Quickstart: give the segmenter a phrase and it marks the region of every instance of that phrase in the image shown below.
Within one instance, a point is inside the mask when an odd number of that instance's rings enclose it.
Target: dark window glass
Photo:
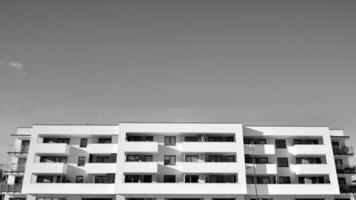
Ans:
[[[143,182],[146,183],[151,183],[152,181],[152,175],[144,175],[143,178]]]
[[[176,181],[175,182],[176,176],[174,175],[164,175],[164,178],[163,182],[166,183],[175,183]]]
[[[164,142],[165,146],[175,146],[176,144],[176,137],[174,136],[165,136],[164,138]]]
[[[165,155],[164,158],[164,165],[175,165],[176,161],[176,156],[174,155]]]
[[[185,162],[198,162],[198,155],[185,155]]]
[[[77,165],[80,166],[84,166],[85,164],[85,157],[81,157],[83,156],[79,157],[78,156],[78,161]]]
[[[153,136],[127,136],[127,141],[153,141]]]
[[[266,157],[255,157],[255,163],[258,164],[268,164],[268,158]]]
[[[277,158],[277,166],[280,167],[289,167],[288,158]]]
[[[94,183],[107,183],[107,176],[95,176]]]
[[[321,158],[303,157],[305,158],[297,157],[296,159],[296,163],[299,164],[321,164],[322,162],[321,163]]]
[[[325,183],[324,177],[298,177],[298,182],[301,184],[321,184]]]
[[[198,175],[185,175],[185,183],[198,183],[199,177]]]
[[[339,177],[338,180],[339,185],[345,185],[346,183],[346,179],[342,177]]]
[[[221,142],[222,141],[222,137],[214,136],[209,136],[207,140],[209,142]]]
[[[272,182],[271,177],[265,176],[259,176],[261,177],[257,177],[257,184],[269,184],[273,183],[273,180]]]
[[[247,180],[246,178],[247,184],[254,184],[254,177],[252,176],[247,176]]]
[[[244,139],[244,144],[266,144],[266,142],[267,144],[266,139],[257,139],[248,138]]]
[[[70,139],[68,138],[43,138],[43,143],[64,143],[68,144],[70,143]]]
[[[137,175],[125,175],[125,181],[126,183],[135,182],[139,182],[139,176]]]
[[[184,139],[185,137],[185,142],[196,142],[200,139],[199,138],[198,136],[185,136]]]
[[[237,179],[236,180],[236,175],[209,175],[208,178],[207,183],[236,183]]]
[[[286,148],[286,141],[284,140],[276,140],[276,148]]]
[[[291,182],[290,177],[288,176],[279,176],[278,179],[278,183],[281,184],[290,184]]]
[[[98,143],[112,143],[112,138],[110,137],[108,138],[100,138],[98,139]]]
[[[129,162],[152,162],[153,160],[153,156],[151,155],[127,155],[126,157],[126,161]]]
[[[41,156],[40,158],[40,162],[49,163],[67,163],[67,157],[63,157],[49,156]]]
[[[334,141],[333,143],[332,141],[332,146],[334,147],[338,147],[339,146],[339,142]]]
[[[88,139],[86,138],[81,138],[80,141],[80,147],[82,148],[87,147]]]
[[[83,183],[84,181],[84,177],[82,176],[76,176],[76,181],[74,182],[79,183]]]

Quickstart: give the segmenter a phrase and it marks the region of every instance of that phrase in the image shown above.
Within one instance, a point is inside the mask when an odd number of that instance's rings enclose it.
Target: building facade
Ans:
[[[245,126],[241,124],[225,123],[121,123],[117,125],[34,125],[28,128],[18,128],[15,134],[15,146],[7,152],[11,157],[11,162],[2,169],[1,191],[5,200],[137,200],[185,200],[189,199],[202,200],[296,200],[333,200],[350,199],[350,193],[356,193],[356,187],[352,183],[352,177],[356,172],[355,168],[349,165],[348,158],[353,155],[352,148],[345,145],[346,137],[342,130],[332,130],[326,127],[283,127]]]

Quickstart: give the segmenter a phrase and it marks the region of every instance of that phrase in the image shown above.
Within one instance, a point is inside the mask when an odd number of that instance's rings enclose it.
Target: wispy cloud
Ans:
[[[14,71],[18,74],[24,77],[26,76],[26,73],[23,68],[23,64],[16,61],[4,62],[6,61],[0,61],[0,77],[4,72],[2,71],[6,70],[10,70]]]

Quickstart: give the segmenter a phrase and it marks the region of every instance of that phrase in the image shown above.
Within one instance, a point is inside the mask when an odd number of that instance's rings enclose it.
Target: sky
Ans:
[[[252,125],[324,126],[334,129],[344,129],[346,134],[350,136],[349,145],[356,146],[356,89],[356,1],[350,0],[335,1],[315,0],[248,1],[150,0],[110,1],[72,0],[68,1],[36,0],[28,1],[0,0],[0,143],[1,159],[5,159],[5,151],[14,141],[9,135],[16,132],[16,127],[34,124],[79,124],[92,123],[115,124],[122,122],[234,122]]]

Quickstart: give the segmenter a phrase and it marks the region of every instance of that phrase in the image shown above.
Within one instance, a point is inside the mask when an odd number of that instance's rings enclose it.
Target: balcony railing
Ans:
[[[340,193],[356,193],[356,185],[340,185]]]
[[[3,172],[4,173],[23,173],[25,170],[25,164],[8,163],[6,164],[2,164],[0,167],[0,168]]]
[[[333,147],[333,151],[334,155],[352,155],[354,154],[353,149],[352,147],[343,146],[341,147]]]
[[[345,167],[341,166],[336,166],[337,172],[337,173],[344,174],[356,174],[356,166],[349,166]]]
[[[8,154],[22,155],[27,154],[29,149],[29,145],[23,145],[21,146],[15,146],[9,147],[8,152],[7,150]]]
[[[21,184],[10,185],[6,184],[0,184],[0,192],[3,193],[17,193],[21,192],[22,186]]]

